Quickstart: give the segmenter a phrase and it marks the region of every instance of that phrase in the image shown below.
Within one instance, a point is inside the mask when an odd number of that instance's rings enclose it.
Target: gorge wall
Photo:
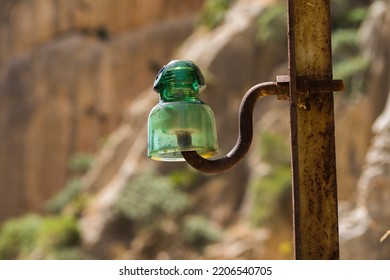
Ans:
[[[72,155],[79,153],[94,153],[100,148],[105,139],[118,125],[123,118],[124,111],[136,96],[151,85],[156,71],[193,30],[196,12],[201,8],[203,0],[178,1],[155,0],[151,8],[149,1],[137,0],[99,0],[95,1],[83,0],[23,0],[17,1],[7,0],[0,2],[0,133],[1,137],[0,148],[0,220],[34,210],[40,210],[46,200],[62,189],[69,175],[68,162]]]

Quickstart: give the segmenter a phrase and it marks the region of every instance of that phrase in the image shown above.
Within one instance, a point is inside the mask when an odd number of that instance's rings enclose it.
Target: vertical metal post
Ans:
[[[308,80],[332,80],[331,42],[330,35],[330,7],[329,0],[288,0],[289,42],[290,106],[292,157],[293,179],[294,229],[295,255],[296,259],[339,259],[336,165],[335,160],[334,111],[333,95],[331,92],[317,93],[309,89],[297,85]]]

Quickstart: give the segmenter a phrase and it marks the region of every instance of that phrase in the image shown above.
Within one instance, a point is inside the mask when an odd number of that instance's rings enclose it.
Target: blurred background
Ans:
[[[237,140],[237,114],[240,101],[245,92],[256,83],[275,80],[276,75],[287,74],[287,52],[286,1],[272,0],[0,0],[0,259],[293,259],[289,125],[289,102],[268,98],[257,104],[255,115],[255,136],[249,155],[235,168],[223,174],[208,176],[196,172],[185,163],[158,163],[146,157],[147,116],[159,97],[151,89],[157,71],[172,59],[189,59],[197,63],[205,75],[207,87],[201,98],[212,107],[216,116],[221,154],[228,152]],[[341,257],[345,259],[386,259],[390,258],[390,157],[390,106],[387,102],[390,89],[390,0],[331,0],[333,64],[334,78],[344,80],[346,87],[343,93],[335,93],[336,135]]]

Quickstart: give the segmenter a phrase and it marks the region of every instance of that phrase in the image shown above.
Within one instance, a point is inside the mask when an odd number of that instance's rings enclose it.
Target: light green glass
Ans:
[[[214,114],[209,106],[199,99],[199,94],[205,87],[204,77],[198,67],[192,61],[175,60],[168,64],[159,71],[154,84],[154,90],[160,94],[160,101],[152,110],[149,116],[148,125],[148,156],[154,160],[165,161],[184,161],[180,151],[196,151],[203,157],[208,158],[215,155],[218,150],[217,137]]]

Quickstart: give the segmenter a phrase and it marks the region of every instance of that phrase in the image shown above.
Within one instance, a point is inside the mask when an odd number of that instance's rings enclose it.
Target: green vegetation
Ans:
[[[205,27],[209,29],[212,29],[216,27],[221,24],[224,20],[226,12],[227,12],[234,0],[207,0],[204,4],[199,16],[198,23],[200,25]]]
[[[86,194],[82,192],[82,183],[80,178],[89,170],[90,170],[94,163],[94,156],[90,154],[78,153],[71,157],[68,164],[68,167],[71,172],[71,178],[67,182],[63,190],[56,195],[47,202],[46,206],[46,210],[51,213],[59,213],[66,209],[69,214],[77,215],[81,213],[85,206],[88,200],[88,198]]]
[[[352,0],[332,0],[331,2],[332,8],[332,45],[333,67],[333,76],[337,79],[344,79],[345,88],[343,96],[352,97],[359,93],[363,93],[365,88],[365,75],[369,65],[369,61],[361,55],[361,51],[358,39],[358,32],[361,25],[367,15],[368,9],[367,4],[363,4]]]
[[[286,192],[291,192],[291,179],[290,156],[290,148],[287,139],[281,135],[275,133],[265,132],[260,136],[260,154],[262,159],[270,165],[270,169],[269,173],[251,184],[250,190],[254,198],[254,205],[251,214],[251,223],[256,226],[262,225],[267,222],[270,217],[275,213],[278,199]]]
[[[370,62],[362,56],[358,40],[358,31],[362,22],[366,18],[368,9],[366,6],[345,0],[333,0],[331,4],[333,8],[332,11],[332,44],[333,66],[333,76],[337,79],[343,79],[345,84],[344,96],[351,96],[356,93],[360,93],[364,91],[364,78]],[[265,44],[270,41],[282,44],[286,44],[287,40],[287,12],[285,2],[279,2],[266,8],[260,15],[257,22],[258,30],[257,39],[261,44]]]
[[[0,259],[12,259],[21,258],[25,257],[33,251],[36,243],[36,237],[40,227],[42,223],[42,219],[38,216],[34,215],[28,215],[24,217],[19,219],[12,219],[7,221],[2,227],[0,233]]]
[[[285,192],[291,191],[291,171],[290,167],[285,167],[281,168],[277,168],[267,175],[263,177],[258,181],[251,186],[251,190],[255,199],[254,207],[251,214],[251,221],[253,225],[257,226],[262,225],[267,222],[270,217],[275,213],[276,209],[277,201],[281,195]]]
[[[332,35],[332,49],[334,62],[333,69],[333,76],[339,79],[343,79],[345,84],[345,92],[349,95],[364,92],[364,77],[369,65],[369,61],[361,55],[358,39],[358,31],[360,26],[367,14],[367,7],[356,7],[342,12],[335,20]]]
[[[116,203],[116,208],[121,215],[131,221],[132,231],[145,232],[160,239],[173,240],[181,245],[201,250],[207,245],[220,239],[223,232],[206,216],[191,214],[191,198],[189,193],[198,185],[199,173],[187,169],[172,172],[166,176],[149,173],[137,176],[126,184]],[[88,201],[88,197],[83,193],[81,178],[94,164],[94,155],[79,152],[71,157],[68,166],[70,178],[64,189],[47,203],[46,208],[51,215],[28,215],[5,222],[0,230],[0,259],[26,259],[30,258],[53,259],[86,259],[91,258],[80,250],[80,233],[77,223],[77,219]],[[262,160],[269,165],[269,172],[260,179],[252,182],[249,189],[254,200],[250,216],[251,222],[254,226],[264,225],[275,215],[281,197],[291,190],[290,147],[287,137],[276,133],[264,132],[260,138],[259,152]],[[345,81],[347,93],[363,92],[364,86],[364,78],[369,62],[361,56],[358,39],[358,30],[367,13],[367,7],[359,6],[351,9],[352,1],[334,0],[335,11],[332,21],[332,47],[334,63],[334,77]],[[285,2],[280,2],[265,9],[258,18],[257,24],[258,30],[257,39],[260,44],[272,43],[285,44],[287,39],[287,14]],[[226,13],[235,0],[207,0],[199,16],[199,24],[207,28],[212,29],[223,23]],[[288,241],[280,245],[280,251],[290,254],[291,245]],[[166,222],[173,224],[171,231],[164,229],[161,225]],[[158,239],[147,244],[150,248],[159,246]],[[210,71],[210,79],[212,84],[213,77]]]
[[[196,185],[197,181],[199,178],[199,172],[196,171],[191,169],[181,169],[173,171],[168,175],[169,179],[175,188],[179,188],[184,191],[188,191],[189,190]]]
[[[36,215],[27,215],[20,218],[8,220],[2,227],[0,233],[0,259],[27,259],[33,256],[44,259],[52,258],[52,256],[62,256],[65,260],[65,254],[62,254],[62,251],[77,250],[80,240],[80,236],[76,220],[72,217],[63,215],[57,216],[44,217]]]
[[[173,171],[167,176],[160,176],[152,173],[140,175],[129,181],[118,198],[117,203],[117,210],[124,216],[138,225],[140,229],[147,229],[150,233],[167,238],[173,238],[184,242],[200,250],[206,245],[219,239],[221,232],[212,222],[205,217],[200,215],[188,215],[191,206],[189,194],[185,190],[189,191],[192,187],[199,175],[191,170],[186,170]],[[180,229],[176,232],[167,233],[161,230],[165,227],[161,223],[167,223],[171,221]]]
[[[194,246],[201,248],[210,243],[215,242],[219,240],[221,235],[221,231],[214,225],[206,217],[198,215],[193,215],[195,216],[190,216],[185,219],[183,227],[183,231],[184,239],[189,243]]]
[[[58,213],[62,211],[63,209],[74,201],[77,201],[81,192],[81,187],[82,187],[80,179],[76,178],[73,178],[68,181],[63,191],[59,193],[48,201],[46,205],[46,208],[49,212],[54,213]]]
[[[45,252],[49,252],[61,249],[67,248],[78,245],[80,240],[80,236],[77,224],[77,222],[73,216],[52,216],[43,218],[41,226],[38,231],[36,237],[36,245],[40,248]]]
[[[75,173],[85,173],[89,170],[90,170],[94,163],[94,157],[92,154],[82,153],[78,153],[74,155],[73,155],[69,161],[68,166],[71,171]]]
[[[68,248],[65,247],[60,250],[56,250],[47,255],[46,259],[51,260],[90,260],[94,258],[84,252],[78,247],[73,246]]]
[[[157,221],[163,216],[166,215],[176,216],[184,212],[189,205],[189,199],[188,195],[177,188],[171,179],[166,177],[158,176],[151,174],[144,174],[137,177],[133,180],[129,182],[122,192],[117,202],[117,208],[124,216],[134,221],[143,223],[144,224],[152,224]]]
[[[270,132],[263,132],[260,138],[259,150],[261,158],[272,166],[277,168],[281,167],[290,166],[290,145],[287,138],[279,134]]]
[[[90,259],[90,257],[81,251],[78,247],[80,240],[80,234],[77,223],[77,218],[87,202],[87,196],[81,192],[82,186],[80,177],[92,167],[93,163],[93,156],[88,154],[77,154],[70,159],[68,166],[72,174],[72,178],[67,183],[63,191],[58,194],[48,201],[46,205],[46,210],[53,215],[48,216],[40,215],[28,215],[18,218],[8,220],[3,225],[0,231],[0,259],[27,259],[31,258],[46,259]]]
[[[354,0],[331,0],[331,6],[332,10],[331,12],[332,28],[332,32],[338,29],[349,28],[358,29],[363,21],[367,15],[369,2],[367,1],[365,3]]]
[[[271,40],[280,43],[287,43],[287,15],[286,6],[284,2],[279,2],[275,4],[266,8],[260,15],[257,21],[258,32],[257,35],[257,39],[260,43],[264,44]]]

